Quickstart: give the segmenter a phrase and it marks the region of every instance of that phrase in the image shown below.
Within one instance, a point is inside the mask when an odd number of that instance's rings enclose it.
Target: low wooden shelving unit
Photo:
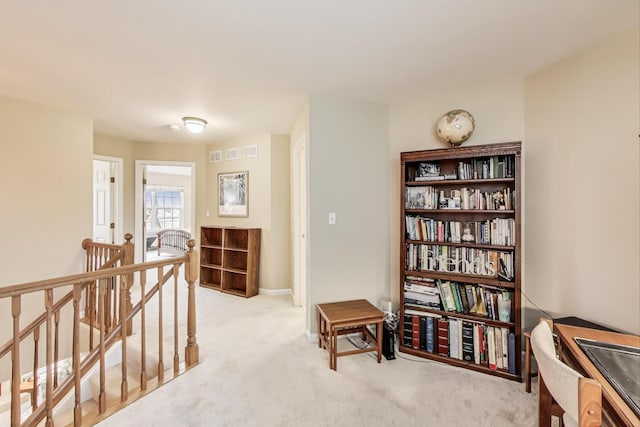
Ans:
[[[201,235],[200,282],[201,286],[244,297],[251,297],[258,294],[259,288],[259,268],[261,229],[257,228],[246,228],[207,226],[201,226]]]

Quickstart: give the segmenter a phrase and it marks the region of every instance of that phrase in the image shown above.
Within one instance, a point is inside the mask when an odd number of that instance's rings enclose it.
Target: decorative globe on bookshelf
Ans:
[[[448,112],[441,117],[437,124],[437,132],[438,136],[442,141],[450,144],[455,147],[460,145],[470,137],[474,130],[475,124],[474,118],[468,111],[457,109]]]

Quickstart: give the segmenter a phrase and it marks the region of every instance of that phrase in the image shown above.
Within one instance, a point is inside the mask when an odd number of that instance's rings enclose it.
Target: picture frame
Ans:
[[[218,173],[218,215],[226,217],[248,217],[248,171],[239,171],[235,172]]]

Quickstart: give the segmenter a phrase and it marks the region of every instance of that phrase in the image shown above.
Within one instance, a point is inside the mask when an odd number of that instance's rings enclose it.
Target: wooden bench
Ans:
[[[165,229],[157,232],[157,247],[158,255],[164,253],[174,255],[182,255],[188,251],[187,241],[191,238],[191,234],[187,231],[179,229]]]

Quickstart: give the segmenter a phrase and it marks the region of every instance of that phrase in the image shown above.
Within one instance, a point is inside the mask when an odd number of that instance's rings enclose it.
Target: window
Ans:
[[[155,232],[164,229],[184,227],[184,188],[175,186],[147,185],[145,193],[145,230],[149,232]]]

